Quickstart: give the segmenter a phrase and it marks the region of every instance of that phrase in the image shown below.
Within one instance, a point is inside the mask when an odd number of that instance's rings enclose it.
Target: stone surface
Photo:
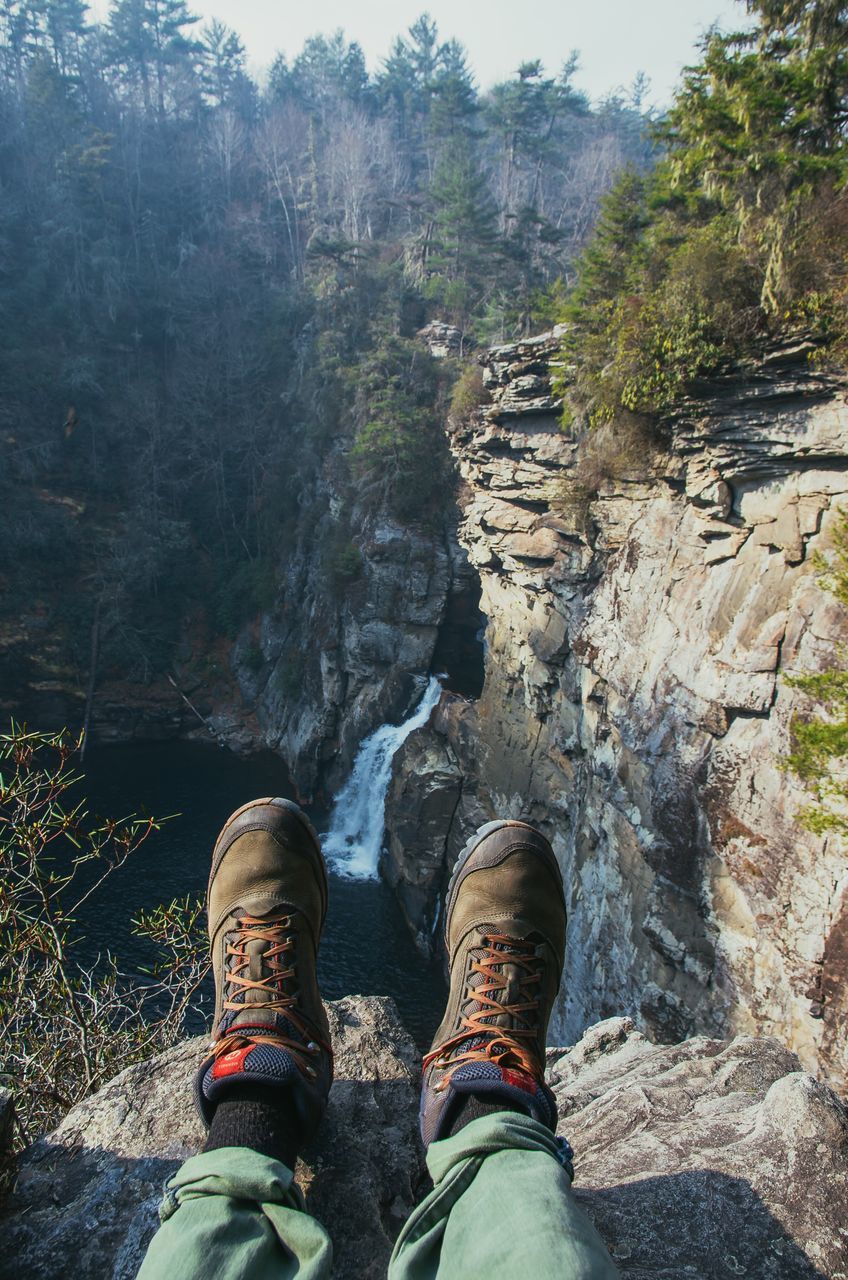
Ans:
[[[848,1117],[831,1091],[798,1069],[797,1059],[774,1041],[740,1038],[730,1043],[697,1038],[676,1046],[653,1046],[623,1017],[594,1026],[574,1048],[548,1050],[548,1079],[559,1101],[560,1126],[576,1150],[576,1195],[596,1224],[625,1277],[662,1280],[719,1280],[743,1275],[755,1280],[844,1280],[848,1274],[848,1233],[843,1209],[848,1197]],[[131,1068],[69,1114],[58,1130],[25,1153],[14,1198],[2,1223],[1,1277],[38,1276],[40,1280],[132,1280],[155,1224],[162,1183],[202,1139],[190,1102],[189,1077],[203,1047],[200,1040],[178,1046],[147,1066]],[[325,1126],[299,1173],[310,1211],[329,1227],[334,1241],[336,1278],[384,1276],[391,1241],[426,1184],[417,1132],[417,1060],[390,1002],[353,997],[329,1005],[338,1071]]]
[[[257,742],[282,754],[303,800],[313,799],[321,788],[336,789],[345,781],[359,743],[385,720],[398,722],[410,713],[420,692],[420,677],[428,675],[449,592],[461,582],[465,553],[457,546],[452,548],[443,533],[409,529],[383,517],[359,514],[355,532],[359,569],[347,584],[328,581],[325,550],[338,535],[332,511],[333,490],[328,480],[324,499],[331,507],[281,566],[282,581],[276,605],[263,615],[253,635],[244,636],[233,657],[245,707],[254,708],[259,727]],[[321,498],[314,497],[313,504],[320,510]]]
[[[828,1072],[840,1089],[848,1086],[848,858],[839,840],[805,832],[794,817],[809,797],[796,778],[782,771],[793,714],[809,712],[810,704],[784,677],[832,664],[846,638],[846,613],[818,583],[813,554],[827,550],[838,510],[848,505],[848,413],[845,386],[787,351],[772,351],[756,370],[718,383],[668,424],[669,446],[638,478],[602,481],[596,496],[580,490],[575,443],[562,433],[545,380],[558,356],[557,335],[544,335],[481,356],[491,403],[453,430],[452,448],[464,481],[463,543],[480,574],[486,626],[486,683],[475,709],[444,715],[441,727],[463,779],[451,830],[433,832],[432,847],[445,850],[445,866],[427,868],[431,885],[442,885],[468,828],[467,788],[481,817],[522,816],[539,823],[553,841],[569,893],[568,980],[553,1017],[556,1035],[569,1042],[600,1016],[623,1010],[657,1041],[674,1041],[687,1034],[766,1033],[787,1042],[807,1068]],[[416,805],[409,771],[401,788],[404,806]],[[432,901],[419,915],[432,920],[438,908]]]
[[[833,1092],[799,1069],[798,1059],[775,1041],[740,1037],[729,1043],[697,1037],[675,1046],[653,1046],[625,1019],[616,1017],[593,1027],[572,1051],[549,1050],[547,1075],[559,1102],[560,1127],[575,1148],[575,1193],[594,1221],[624,1276],[674,1278],[743,1276],[759,1280],[844,1279],[848,1274],[848,1229],[843,1208],[848,1199],[848,1114]]]
[[[153,1063],[130,1068],[69,1113],[56,1131],[35,1144],[23,1157],[15,1189],[1,1228],[4,1245],[0,1265],[1,1277],[38,1276],[40,1280],[133,1280],[155,1225],[163,1184],[184,1159],[202,1147],[202,1129],[191,1102],[192,1075],[207,1042],[199,1037],[170,1049]],[[333,1230],[337,1277],[378,1277],[384,1275],[391,1243],[419,1192],[422,1169],[417,1130],[417,1061],[415,1048],[398,1021],[392,1001],[351,996],[327,1005],[335,1054],[335,1083],[319,1140],[299,1166],[298,1178],[311,1212]]]
[[[395,890],[405,916],[421,948],[429,951],[434,930],[438,922],[433,910],[444,889],[442,880],[447,859],[445,840],[453,825],[462,790],[462,773],[453,752],[442,735],[426,730],[412,734],[396,755],[387,805],[393,815],[381,868],[382,875]]]
[[[419,330],[416,336],[426,345],[430,353],[434,358],[441,359],[458,356],[462,353],[463,339],[462,331],[454,326],[439,320],[433,320],[423,328]]]

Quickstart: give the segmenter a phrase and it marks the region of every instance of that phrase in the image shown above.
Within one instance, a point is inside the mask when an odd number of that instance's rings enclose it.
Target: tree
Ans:
[[[201,78],[204,93],[213,104],[222,107],[231,107],[244,93],[246,78],[244,70],[245,54],[244,47],[237,33],[216,18],[204,26],[201,32],[202,65]]]
[[[358,43],[346,41],[343,31],[339,29],[331,37],[317,36],[309,38],[293,64],[287,80],[289,89],[306,108],[320,117],[321,121],[326,124],[329,113],[341,103],[363,107],[368,98],[368,78],[364,55]]]
[[[443,153],[438,163],[430,192],[433,209],[432,229],[425,259],[429,292],[440,300],[462,328],[466,327],[473,309],[478,305],[496,273],[495,247],[497,242],[496,221],[497,213],[489,193],[485,177],[479,170],[468,142],[458,137]]]
[[[733,212],[740,234],[763,261],[762,304],[767,311],[776,312],[788,297],[789,263],[802,224],[804,207],[825,184],[840,185],[847,173],[843,131],[848,117],[848,23],[823,22],[820,4],[768,5],[762,32],[725,37],[714,34],[706,40],[703,60],[685,76],[685,91],[676,100],[663,135],[670,150],[670,183],[685,193],[699,190]],[[775,14],[782,11],[795,18],[788,27],[778,24]]]
[[[750,6],[763,17],[758,29],[726,36],[713,33],[705,39],[701,61],[686,71],[683,88],[657,133],[667,153],[649,176],[626,176],[605,203],[595,238],[579,260],[577,281],[564,312],[575,325],[565,340],[576,377],[567,397],[569,412],[588,425],[631,423],[634,414],[644,425],[669,412],[694,383],[755,352],[765,338],[792,327],[815,337],[833,360],[844,362],[848,335],[845,319],[848,276],[845,266],[846,211],[842,193],[848,172],[844,132],[848,109],[848,29],[829,4],[768,3]]]
[[[88,7],[84,0],[47,0],[45,11],[46,33],[56,68],[65,76],[79,76],[81,68],[83,55],[83,43],[89,28],[86,20]]]
[[[113,65],[120,67],[131,84],[140,84],[145,111],[151,111],[154,88],[159,119],[164,119],[166,110],[166,90],[169,71],[183,62],[193,60],[200,51],[200,46],[187,35],[186,29],[199,20],[188,11],[187,0],[114,0],[109,21],[109,47]]]
[[[430,82],[430,107],[428,121],[428,131],[431,137],[431,144],[438,153],[439,143],[449,145],[457,136],[470,134],[478,108],[477,96],[465,49],[454,39],[440,46],[437,67]]]

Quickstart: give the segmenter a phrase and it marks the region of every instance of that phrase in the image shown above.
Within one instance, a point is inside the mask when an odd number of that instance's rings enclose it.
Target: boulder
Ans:
[[[672,1046],[652,1045],[623,1017],[595,1025],[574,1048],[548,1050],[548,1080],[557,1097],[561,1131],[575,1147],[575,1194],[602,1234],[623,1276],[639,1280],[723,1280],[736,1275],[755,1280],[843,1280],[848,1274],[848,1235],[843,1208],[848,1200],[848,1118],[845,1108],[828,1088],[800,1070],[797,1058],[776,1041],[742,1037],[729,1042],[697,1038]],[[151,1062],[130,1068],[69,1113],[57,1130],[25,1152],[4,1222],[0,1277],[38,1276],[42,1280],[133,1280],[155,1224],[162,1184],[203,1139],[190,1099],[190,1077],[205,1045],[199,1038],[177,1046]],[[339,1280],[384,1276],[392,1241],[426,1183],[417,1129],[417,1055],[389,1000],[350,997],[328,1005],[336,1057],[336,1078],[321,1135],[298,1169],[309,1210],[331,1230]]]

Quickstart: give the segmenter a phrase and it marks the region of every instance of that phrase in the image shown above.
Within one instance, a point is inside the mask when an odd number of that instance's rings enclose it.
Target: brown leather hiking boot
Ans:
[[[469,1094],[496,1106],[500,1102],[513,1109],[520,1109],[554,1130],[557,1116],[553,1096],[544,1083],[544,1049],[551,1008],[559,986],[564,954],[566,912],[560,871],[549,842],[528,823],[496,820],[481,827],[460,855],[449,885],[446,903],[445,937],[450,969],[450,986],[445,1016],[425,1059],[420,1114],[424,1145],[445,1136]]]
[[[207,902],[215,992],[212,1052],[196,1073],[195,1096],[199,1112],[208,1127],[216,1103],[233,1085],[256,1084],[290,1089],[303,1132],[310,1133],[322,1116],[332,1077],[332,1054],[327,1020],[317,983],[316,956],[327,907],[327,876],[317,836],[303,812],[292,801],[267,797],[242,806],[227,821],[214,847]]]

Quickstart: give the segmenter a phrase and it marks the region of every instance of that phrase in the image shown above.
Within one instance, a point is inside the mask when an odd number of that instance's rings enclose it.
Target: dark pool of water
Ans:
[[[212,746],[178,743],[92,747],[85,760],[85,789],[92,811],[106,817],[122,817],[134,812],[176,816],[153,835],[95,894],[81,911],[84,960],[90,960],[102,949],[110,948],[126,971],[136,970],[150,961],[149,943],[133,935],[132,920],[140,910],[190,894],[198,898],[205,894],[211,851],[220,828],[233,810],[254,797],[274,794],[292,798],[292,791],[284,764],[270,753],[244,759]],[[387,994],[395,999],[404,1023],[421,1047],[428,1046],[444,1006],[445,988],[439,965],[421,960],[391,892],[381,881],[350,881],[331,874],[329,910],[319,958],[319,975],[324,998],[333,999],[350,994]],[[311,811],[309,815],[320,832],[326,821],[326,812]],[[210,992],[205,993],[205,1008],[211,1008]]]

